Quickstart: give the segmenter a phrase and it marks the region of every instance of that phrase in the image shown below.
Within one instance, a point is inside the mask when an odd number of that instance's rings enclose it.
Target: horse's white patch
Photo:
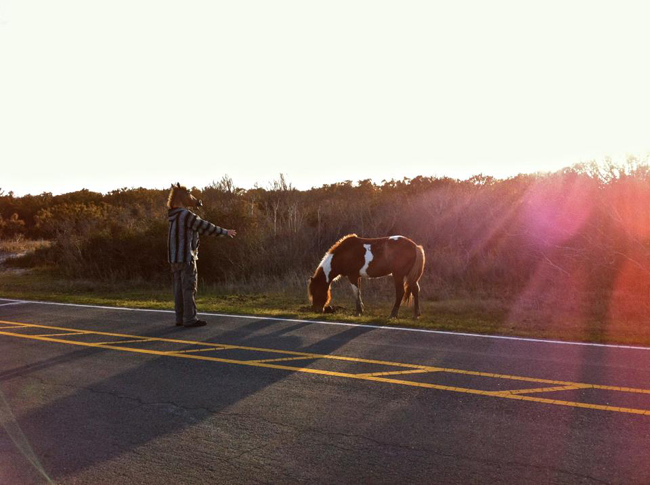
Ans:
[[[370,263],[373,259],[373,255],[371,249],[371,245],[369,244],[364,244],[365,252],[365,262],[363,267],[361,268],[360,273],[361,276],[368,277],[367,271]]]
[[[327,252],[319,265],[323,270],[326,280],[327,284],[328,283],[330,282],[329,278],[331,273],[331,266],[333,255],[332,253]]]
[[[359,289],[356,285],[352,284],[351,283],[351,288],[353,293],[356,299],[357,298],[358,298],[360,290]]]
[[[399,240],[397,239],[404,237],[400,235],[396,235],[394,236],[389,237],[390,240]]]

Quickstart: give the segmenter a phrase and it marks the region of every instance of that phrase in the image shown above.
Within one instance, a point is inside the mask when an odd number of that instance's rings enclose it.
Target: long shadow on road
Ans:
[[[149,358],[116,375],[78,387],[65,378],[61,380],[71,393],[22,416],[18,420],[50,476],[58,480],[127,454],[149,443],[196,425],[242,400],[250,397],[290,376],[294,372],[175,358]],[[335,351],[361,335],[370,332],[371,328],[353,327],[303,348],[301,337],[286,335],[291,331],[310,324],[286,326],[259,336],[258,331],[277,324],[264,320],[250,323],[219,335],[215,340],[243,345],[260,338],[273,340],[273,348],[310,352],[317,348],[318,353],[327,354]],[[107,349],[86,348],[38,362],[0,372],[0,381],[31,377],[40,380],[47,388],[48,382],[35,374],[57,365],[64,374],[73,365],[76,374],[83,365],[91,374],[96,363],[92,357],[111,355],[121,359],[125,353]],[[156,337],[180,333],[173,328],[138,334]],[[237,443],[218,443],[218,446],[237,446]],[[193,338],[181,329],[183,339]]]
[[[0,381],[4,381],[16,377],[24,377],[35,372],[75,361],[82,358],[90,357],[104,352],[108,349],[103,349],[95,347],[86,347],[79,349],[74,346],[75,350],[59,356],[46,359],[0,372]],[[154,337],[163,338],[172,334],[178,334],[178,330],[171,328],[166,328],[143,333],[139,336],[148,337]]]
[[[146,356],[96,348],[76,350],[69,353],[2,372],[0,379],[8,384],[31,385],[30,377],[43,383],[45,392],[69,393],[23,415],[18,420],[46,471],[57,481],[88,481],[111,469],[119,470],[120,477],[101,475],[100,483],[119,483],[134,478],[143,483],[212,483],[265,481],[286,483],[293,477],[282,476],[282,468],[302,471],[299,480],[312,482],[503,483],[648,483],[647,453],[644,446],[648,428],[642,418],[563,407],[517,403],[509,401],[386,386],[368,386],[363,393],[349,380],[326,381],[326,386],[315,386],[321,395],[296,396],[300,390],[281,382],[294,372],[169,357]],[[294,331],[314,325],[307,323],[289,325],[260,319],[219,334],[213,341],[241,345],[330,354],[374,329],[352,326],[306,345]],[[575,378],[590,382],[608,359],[605,349],[586,348]],[[191,339],[193,333],[166,328],[139,335]],[[101,379],[92,379],[93,368],[108,363],[120,373]],[[241,458],[266,441],[272,444],[263,457]],[[84,381],[73,382],[71,375],[79,375],[79,367],[92,376]],[[164,480],[150,473],[154,466],[165,470]],[[482,351],[498,345],[481,339]],[[271,465],[257,471],[253,467],[263,461]],[[38,371],[55,370],[44,378]],[[237,469],[243,463],[253,471]],[[25,396],[14,399],[16,404],[24,402]],[[66,389],[56,389],[58,379]],[[296,415],[302,413],[305,420],[300,422]],[[597,364],[588,367],[582,361]]]

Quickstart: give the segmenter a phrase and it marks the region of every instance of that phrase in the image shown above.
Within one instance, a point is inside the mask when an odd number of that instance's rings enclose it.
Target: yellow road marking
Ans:
[[[114,344],[135,343],[142,343],[152,341],[157,339],[145,338],[141,339],[124,340],[118,341],[114,341],[98,342],[94,343],[99,346],[110,345]]]
[[[44,337],[53,336],[64,336],[81,335],[85,333],[83,332],[66,332],[64,333],[58,333],[38,334],[33,336],[37,336]],[[3,328],[7,328],[9,327],[5,327]]]
[[[650,394],[650,390],[642,389],[581,383],[479,372],[385,361],[272,349],[250,347],[161,338],[141,338],[135,341],[155,341],[212,347],[204,350],[228,349],[247,350],[298,356],[296,358],[249,361],[205,356],[179,351],[166,351],[118,346],[120,341],[93,343],[42,336],[14,333],[0,330],[0,335],[42,341],[144,354],[173,357],[266,368],[386,383],[476,395],[588,409],[644,415],[650,415],[650,410],[611,406],[579,402],[557,400],[523,395],[526,391],[533,392],[551,392],[551,390],[566,390],[570,388],[586,388],[626,392]],[[533,390],[489,391],[428,383],[401,380],[384,377],[385,373],[358,374],[288,366],[272,363],[284,360],[297,360],[301,358],[329,359],[363,363],[371,363],[396,367],[408,368],[413,371],[449,373],[514,380],[558,384],[555,388],[538,388]],[[86,331],[68,328],[4,321],[0,323],[14,325],[8,328],[31,327],[53,329],[91,335],[104,335],[116,337],[135,337],[131,335],[94,331]]]
[[[574,384],[576,385],[564,386],[548,387],[544,388],[522,389],[516,390],[498,391],[493,394],[528,394],[533,393],[552,392],[568,390],[572,390],[592,388],[592,385],[588,384]]]
[[[357,374],[358,376],[365,377],[381,376],[388,375],[411,374],[420,373],[439,372],[443,369],[438,370],[418,369],[411,369],[413,370],[397,371],[384,372],[370,373],[365,373]]]
[[[181,354],[186,353],[201,352],[205,352],[216,351],[225,350],[225,348],[223,347],[213,347],[215,348],[194,349],[183,350],[175,351],[167,351],[163,353],[168,354]]]
[[[390,362],[342,356],[318,354],[295,351],[232,345],[226,344],[191,341],[186,340],[151,337],[141,337],[147,338],[151,341],[156,341],[188,345],[218,347],[226,349],[242,350],[289,355],[302,356],[307,358],[339,360],[372,364],[387,365],[398,367],[426,369],[439,369],[434,367],[412,364],[407,364],[395,362]],[[0,323],[13,324],[23,327],[29,327],[51,329],[56,330],[81,332],[82,334],[111,336],[112,337],[132,338],[134,335],[75,329],[61,327],[5,321],[0,320]]]
[[[29,326],[27,325],[16,325],[14,326],[6,326],[0,327],[0,329],[13,329],[22,328],[26,328]]]
[[[254,363],[263,363],[274,362],[287,361],[302,360],[311,359],[314,357],[290,357],[286,358],[267,359],[261,360],[249,360],[245,362]]]

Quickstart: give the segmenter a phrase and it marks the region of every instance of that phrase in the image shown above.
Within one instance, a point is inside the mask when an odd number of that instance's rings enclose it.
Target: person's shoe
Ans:
[[[175,325],[178,326],[183,326],[183,323],[181,322],[176,322]]]
[[[184,324],[184,327],[188,328],[201,327],[206,325],[207,323],[206,321],[198,320],[192,323]]]

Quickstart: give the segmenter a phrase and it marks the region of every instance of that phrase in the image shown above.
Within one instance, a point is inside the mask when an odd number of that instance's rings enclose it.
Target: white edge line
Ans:
[[[0,307],[4,306],[15,305],[24,304],[28,302],[22,301],[11,301],[13,302],[5,303],[0,304]]]
[[[518,341],[553,344],[623,349],[640,350],[649,351],[650,347],[626,345],[593,343],[530,338],[522,337],[480,334],[435,330],[365,324],[359,324],[344,322],[294,319],[275,317],[247,315],[239,315],[203,312],[198,312],[198,315],[203,315],[253,320],[266,320],[295,323],[305,323],[368,328],[398,331],[426,333],[444,335]],[[168,313],[174,313],[174,310],[145,309],[114,306],[106,306],[27,300],[14,300],[9,303],[0,304],[0,307],[15,304],[35,304],[65,306],[143,312]]]

